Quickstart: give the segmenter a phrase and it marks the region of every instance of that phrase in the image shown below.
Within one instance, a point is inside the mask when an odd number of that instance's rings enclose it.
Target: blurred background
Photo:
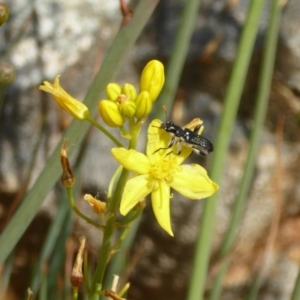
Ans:
[[[122,20],[119,1],[91,0],[87,1],[47,0],[34,1],[12,0],[4,2],[10,9],[10,18],[0,29],[0,72],[10,72],[14,67],[15,77],[11,85],[1,88],[0,143],[0,233],[6,227],[26,192],[32,186],[72,119],[61,111],[51,98],[37,89],[44,80],[52,81],[57,74],[61,74],[61,85],[75,98],[83,100],[95,75],[101,67],[101,63],[120,27]],[[283,10],[274,71],[266,119],[256,160],[255,169],[234,248],[231,252],[231,263],[224,280],[221,299],[241,299],[264,265],[264,275],[258,299],[290,299],[300,262],[300,144],[299,140],[300,100],[300,1],[288,0]],[[182,126],[197,116],[204,120],[205,128],[203,135],[214,142],[224,97],[236,54],[237,46],[250,0],[202,0],[197,20],[174,103],[171,120]],[[174,192],[171,210],[174,239],[158,228],[150,206],[146,208],[134,244],[128,256],[129,266],[125,276],[131,283],[128,299],[185,299],[187,291],[199,221],[203,206],[202,201],[188,201]],[[230,139],[230,151],[226,154],[226,167],[220,187],[213,238],[213,245],[206,289],[208,293],[220,262],[217,255],[231,215],[231,206],[240,183],[248,148],[263,48],[270,10],[271,1],[266,1],[238,113]],[[185,0],[161,0],[116,80],[120,84],[129,82],[138,87],[140,72],[150,59],[159,59],[167,66],[177,32]],[[43,202],[38,214],[8,259],[11,270],[8,282],[3,280],[8,291],[1,299],[24,299],[28,287],[32,285],[32,274],[52,221],[58,216],[62,198],[62,187],[59,182]],[[70,213],[66,213],[63,235],[58,235],[48,263],[43,265],[43,278],[48,278],[48,292],[61,289],[66,283],[79,236],[86,236],[90,262],[96,262],[97,251],[101,242],[101,234]],[[90,130],[85,140],[85,150],[78,185],[78,205],[83,211],[90,212],[88,205],[82,201],[82,194],[89,193],[104,199],[110,178],[117,165],[110,155],[111,142],[95,130]],[[189,159],[209,169],[211,157],[205,158],[194,155]],[[140,142],[140,148],[145,147],[145,131]],[[135,1],[129,4],[134,8]]]

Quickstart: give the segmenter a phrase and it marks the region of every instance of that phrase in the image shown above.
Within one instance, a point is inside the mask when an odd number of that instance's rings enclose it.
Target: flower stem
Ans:
[[[77,207],[74,201],[73,195],[72,192],[72,188],[67,188],[67,193],[69,202],[72,209],[79,217],[83,219],[87,222],[102,230],[104,230],[105,227],[99,224],[88,217],[81,212]]]
[[[96,294],[97,284],[102,284],[104,277],[106,266],[109,260],[111,251],[111,242],[114,231],[116,224],[116,218],[117,212],[123,191],[124,187],[126,183],[129,172],[125,169],[123,169],[117,184],[113,195],[111,190],[112,188],[110,185],[109,194],[109,199],[108,214],[112,216],[107,222],[104,232],[102,246],[99,255],[99,259],[97,267],[94,276],[92,286],[92,293],[90,299],[96,299]],[[137,140],[141,129],[141,122],[134,122],[134,120],[130,120],[130,134],[132,137],[129,144],[129,149],[136,149]],[[122,239],[125,239],[125,236],[123,235]],[[116,175],[119,170],[117,170]],[[126,231],[126,235],[128,231]]]
[[[129,145],[129,149],[136,149],[137,141],[141,128],[141,124],[142,125],[140,121],[135,122],[132,120],[130,120],[129,127],[130,127],[130,131],[131,139]]]
[[[108,131],[101,125],[96,121],[90,117],[89,116],[86,120],[88,121],[94,126],[98,129],[114,142],[118,147],[123,147],[123,145]]]
[[[214,153],[211,172],[211,178],[216,182],[221,182],[222,174],[225,164],[226,153],[228,152],[230,138],[228,138],[232,132],[233,126],[242,92],[243,87],[245,80],[258,28],[260,15],[263,7],[264,1],[258,0],[251,0],[247,17],[240,40],[229,84],[227,89],[221,118],[219,126],[218,135],[216,139],[215,146],[216,151]],[[196,246],[195,255],[187,300],[197,299],[202,299],[203,297],[211,249],[217,202],[217,196],[216,194],[205,201]]]
[[[97,285],[102,283],[107,263],[108,263],[111,249],[111,244],[112,236],[114,231],[116,219],[116,213],[119,206],[120,201],[123,191],[123,189],[127,180],[128,174],[129,173],[127,170],[123,169],[113,195],[109,204],[108,211],[112,216],[107,222],[104,232],[101,250],[100,249],[98,265],[94,274],[92,285],[92,291],[91,295],[89,299],[96,299],[97,294],[96,293]]]
[[[120,174],[121,172],[123,167],[121,166],[119,166],[113,175],[109,184],[107,196],[107,198],[111,198],[112,197],[113,189],[115,183],[117,178]]]

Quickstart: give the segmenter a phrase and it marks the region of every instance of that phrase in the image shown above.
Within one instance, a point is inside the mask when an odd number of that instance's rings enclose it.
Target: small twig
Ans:
[[[132,10],[127,4],[125,1],[126,0],[120,0],[120,6],[123,18],[121,25],[121,27],[125,26],[127,24],[131,21],[133,15],[133,11]]]

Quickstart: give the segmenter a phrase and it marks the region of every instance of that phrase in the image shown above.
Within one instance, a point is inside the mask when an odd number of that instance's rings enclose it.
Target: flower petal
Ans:
[[[190,199],[202,199],[210,196],[218,190],[219,186],[215,183],[209,178],[205,169],[200,166],[195,164],[189,165],[183,165],[179,167],[179,171],[175,174],[173,180],[170,185],[173,189],[177,191],[184,196]]]
[[[155,119],[150,124],[148,128],[148,132],[147,153],[147,157],[151,157],[156,150],[160,148],[166,148],[168,145],[171,138],[170,134],[168,133],[164,130],[160,128],[162,121]],[[165,156],[165,155],[164,151],[159,151],[155,153]]]
[[[111,152],[115,159],[127,170],[135,172],[139,174],[148,174],[150,171],[151,166],[149,160],[145,154],[136,151],[132,149],[128,150],[124,148],[120,147],[122,148],[113,148],[112,147]]]
[[[89,116],[89,110],[86,105],[71,96],[60,86],[59,81],[60,75],[57,75],[54,80],[54,83],[52,84],[46,81],[44,81],[43,85],[39,85],[39,89],[51,94],[62,109],[69,113],[75,118],[79,119],[80,120],[84,120],[88,118]]]
[[[150,123],[148,130],[148,137],[147,150],[146,152],[149,159],[152,164],[156,164],[158,163],[167,156],[170,155],[174,156],[178,165],[179,165],[192,153],[192,148],[181,145],[181,154],[179,155],[177,154],[178,150],[178,145],[174,144],[171,148],[167,148],[172,138],[171,134],[167,132],[162,128],[160,128],[162,121],[155,119]],[[164,147],[166,149],[160,149]]]
[[[122,215],[126,215],[136,204],[149,194],[150,194],[152,190],[152,186],[153,185],[149,184],[148,175],[140,175],[128,180],[125,186],[123,194],[120,205],[120,212]]]
[[[172,231],[170,217],[170,187],[164,180],[160,180],[159,183],[159,188],[153,191],[152,192],[151,197],[153,210],[156,218],[160,226],[172,236],[174,236],[174,235]]]

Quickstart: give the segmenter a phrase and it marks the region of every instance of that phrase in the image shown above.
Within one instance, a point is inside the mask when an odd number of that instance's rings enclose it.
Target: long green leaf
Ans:
[[[226,154],[229,147],[229,143],[232,130],[244,84],[257,31],[261,12],[264,0],[252,0],[250,6],[249,11],[239,44],[236,58],[226,94],[216,142],[212,165],[211,178],[217,182],[221,181],[223,171],[225,163]],[[203,214],[201,220],[192,272],[188,296],[188,300],[202,299],[204,291],[207,272],[208,268],[213,232],[217,199],[218,193],[209,199],[205,200]]]
[[[43,245],[41,253],[40,253],[38,261],[34,269],[32,280],[30,286],[33,293],[36,294],[42,279],[42,275],[41,273],[43,265],[47,263],[51,255],[56,244],[56,241],[63,226],[64,221],[70,210],[68,201],[65,196],[60,200],[62,200],[60,204],[57,209],[57,213],[51,224],[46,236],[44,245]]]
[[[95,78],[87,95],[84,102],[90,109],[92,115],[96,114],[97,105],[97,101],[104,93],[106,85],[115,77],[118,71],[126,59],[141,31],[148,20],[159,0],[141,0],[135,10],[134,15],[130,23],[123,27],[118,34],[104,60],[100,71]],[[27,228],[37,212],[41,204],[60,176],[61,172],[59,162],[60,142],[53,154],[48,161],[47,166],[41,174],[33,187],[23,201],[20,207],[0,237],[0,264],[2,264]],[[71,125],[64,135],[69,139],[72,144],[78,145],[87,131],[89,126],[88,124],[75,120]],[[71,147],[69,152],[72,153],[76,147]]]
[[[162,104],[166,106],[168,111],[171,111],[173,104],[178,85],[186,58],[190,44],[191,39],[195,25],[198,15],[199,8],[201,1],[199,0],[188,0],[185,5],[181,21],[179,26],[179,30],[168,65],[166,73],[166,78],[164,86],[162,91],[157,102],[157,107],[162,107]],[[156,113],[156,117],[159,119],[163,119],[165,118],[163,110],[159,109]]]

